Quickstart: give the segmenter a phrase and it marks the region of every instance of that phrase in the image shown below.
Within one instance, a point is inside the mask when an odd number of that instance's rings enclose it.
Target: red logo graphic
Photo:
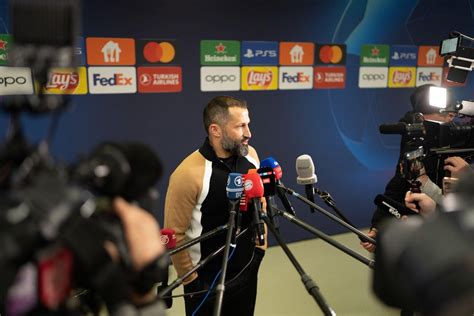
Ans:
[[[149,93],[172,92],[178,92],[182,91],[182,71],[181,67],[138,67],[138,91],[141,93]]]
[[[314,68],[314,88],[317,89],[337,88],[342,89],[340,88],[345,88],[346,74],[346,67],[330,67],[318,66]]]
[[[273,73],[270,71],[263,72],[251,70],[248,74],[247,77],[247,82],[249,86],[251,86],[268,87],[272,81],[273,77]]]
[[[76,89],[78,87],[79,81],[79,74],[76,72],[71,73],[57,72],[56,72],[51,73],[51,74],[47,84],[46,85],[46,89],[72,90]]]
[[[163,63],[169,63],[174,59],[176,52],[174,47],[171,43],[167,42],[163,42],[159,43],[155,42],[149,42],[144,46],[143,51],[143,55],[147,62],[152,63],[160,62]]]
[[[411,81],[412,77],[412,73],[409,71],[398,71],[398,70],[393,73],[393,75],[392,82],[396,84],[407,84]]]

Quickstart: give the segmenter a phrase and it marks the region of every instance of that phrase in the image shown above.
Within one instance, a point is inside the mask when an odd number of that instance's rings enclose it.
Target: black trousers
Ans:
[[[221,315],[224,316],[252,316],[254,312],[256,300],[258,277],[257,279],[258,270],[264,251],[260,249],[256,249],[254,258],[248,268],[234,280],[226,282]],[[183,288],[186,294],[209,288],[210,284],[216,275],[206,275],[200,274],[198,278]],[[216,300],[215,291],[212,291],[204,303],[194,315],[211,316],[214,314],[214,307]],[[206,293],[189,296],[185,296],[185,302],[186,316],[191,316],[203,299]]]

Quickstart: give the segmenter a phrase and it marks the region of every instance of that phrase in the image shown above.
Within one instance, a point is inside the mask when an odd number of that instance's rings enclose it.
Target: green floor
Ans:
[[[371,292],[371,274],[368,267],[330,245],[318,239],[299,242],[290,244],[290,248],[304,269],[318,285],[325,299],[337,315],[352,316],[394,316],[400,314],[398,310],[387,308],[378,301]],[[257,302],[255,316],[292,315],[323,315],[313,298],[308,294],[301,282],[298,274],[280,247],[272,247],[268,249],[260,269]],[[359,246],[359,240],[352,233],[332,236],[341,243],[364,255],[368,255],[366,251]],[[182,298],[176,298],[173,303],[173,307],[168,311],[168,315],[184,315],[184,304]],[[182,286],[173,292],[173,294],[182,293]],[[173,270],[170,280],[174,279],[175,275]]]

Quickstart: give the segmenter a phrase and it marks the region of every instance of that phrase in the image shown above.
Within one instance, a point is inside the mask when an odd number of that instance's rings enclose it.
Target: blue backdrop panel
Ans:
[[[96,145],[105,140],[124,141],[137,140],[148,144],[158,152],[165,165],[165,173],[159,184],[162,197],[157,216],[161,221],[163,204],[169,175],[184,157],[199,147],[205,136],[202,124],[202,109],[210,98],[224,93],[204,93],[200,91],[200,40],[216,40],[261,41],[292,41],[347,44],[346,68],[347,72],[346,89],[330,90],[230,92],[226,94],[247,100],[251,110],[252,145],[257,149],[261,159],[271,156],[278,160],[283,168],[285,185],[304,192],[296,183],[295,161],[297,156],[305,153],[311,155],[314,161],[319,182],[317,186],[330,192],[340,208],[353,222],[362,227],[369,225],[374,207],[372,201],[376,194],[383,192],[385,185],[393,173],[398,154],[399,136],[383,136],[378,133],[378,125],[387,122],[395,122],[410,108],[409,97],[413,89],[358,89],[359,55],[361,45],[375,43],[394,45],[436,45],[454,29],[473,36],[472,1],[461,0],[441,1],[377,0],[357,1],[307,1],[299,0],[271,2],[246,0],[237,2],[211,1],[174,1],[136,0],[132,4],[128,1],[101,1],[85,0],[83,4],[82,37],[115,37],[176,39],[179,43],[179,62],[183,72],[183,89],[181,93],[76,96],[70,109],[63,116],[53,144],[53,155],[71,163],[81,154],[86,154]],[[328,233],[343,232],[343,228],[320,215],[311,214],[307,207],[294,201],[298,216]],[[37,140],[45,134],[48,118],[26,117],[25,124],[30,139]],[[294,241],[311,236],[286,222],[282,228],[286,241]],[[458,100],[472,98],[472,83],[465,87],[453,89]],[[8,33],[8,5],[2,3],[0,33]],[[0,120],[0,127],[5,128],[7,120],[4,115]]]

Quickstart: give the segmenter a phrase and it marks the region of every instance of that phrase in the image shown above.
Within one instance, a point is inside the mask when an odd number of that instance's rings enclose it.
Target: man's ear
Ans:
[[[209,126],[209,135],[214,137],[216,138],[220,138],[222,134],[222,131],[219,125],[214,123]]]

